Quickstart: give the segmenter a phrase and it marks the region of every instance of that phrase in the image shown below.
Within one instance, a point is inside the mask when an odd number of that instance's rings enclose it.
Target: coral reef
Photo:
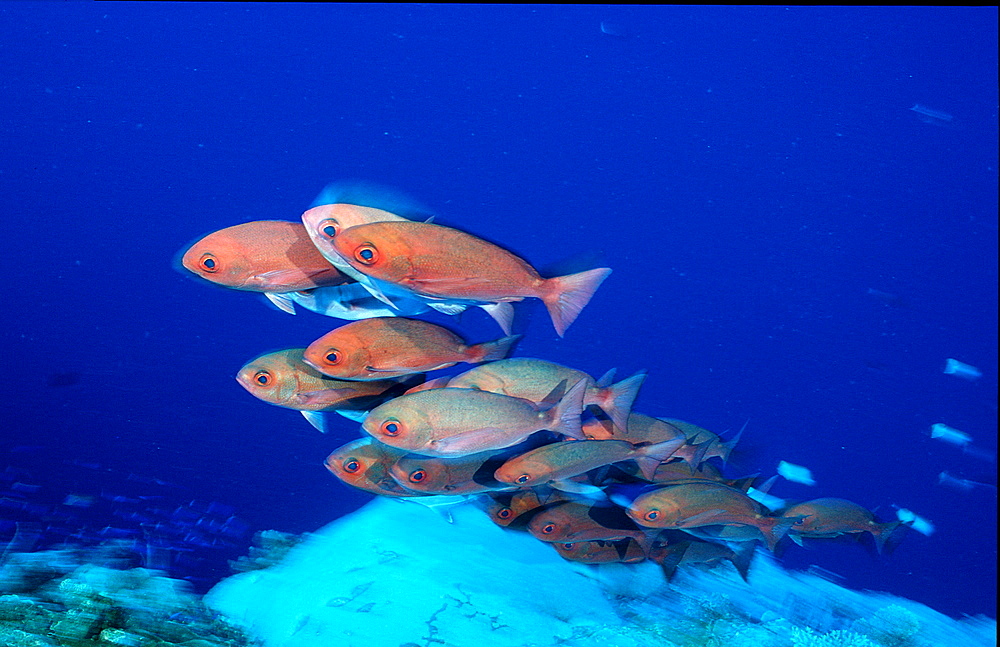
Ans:
[[[230,568],[235,572],[244,572],[269,568],[280,562],[291,549],[305,539],[307,535],[298,535],[272,530],[267,530],[255,533],[248,555],[229,562]]]
[[[0,645],[7,647],[242,647],[256,644],[201,603],[200,597],[190,592],[186,582],[164,576],[162,572],[140,568],[118,569],[105,566],[107,548],[94,550],[70,549],[5,555],[0,571]]]

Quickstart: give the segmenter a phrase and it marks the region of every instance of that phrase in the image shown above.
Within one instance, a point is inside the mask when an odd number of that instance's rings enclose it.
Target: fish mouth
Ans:
[[[324,371],[314,362],[307,358],[303,357],[303,362],[309,366],[320,372],[320,373],[325,375]]]

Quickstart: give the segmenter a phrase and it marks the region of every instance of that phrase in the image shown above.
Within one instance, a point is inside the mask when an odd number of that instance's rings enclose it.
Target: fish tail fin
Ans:
[[[662,462],[671,457],[677,449],[681,447],[686,441],[685,438],[681,437],[641,447],[637,450],[637,454],[634,459],[642,472],[644,478],[649,481],[653,480],[655,472]]]
[[[733,550],[733,554],[728,558],[742,578],[746,583],[748,580],[748,573],[752,559],[755,553],[755,542],[739,542],[739,545]]]
[[[669,543],[662,543],[655,546],[647,552],[648,559],[659,565],[667,582],[671,581],[675,575],[676,571],[692,542],[688,541],[683,542]]]
[[[560,337],[564,335],[567,328],[572,324],[598,288],[611,272],[611,268],[597,268],[591,270],[544,280],[544,288],[540,297],[546,305],[555,328]]]
[[[701,464],[705,459],[706,454],[714,442],[714,439],[710,439],[701,443],[695,444],[686,443],[682,453],[677,454],[687,462],[691,474],[694,475]]]
[[[729,457],[732,452],[738,443],[749,422],[749,418],[744,424],[738,433],[729,440],[723,443],[720,443],[717,455],[721,458],[724,464],[728,463]]]
[[[562,434],[577,440],[585,440],[586,438],[581,427],[581,415],[584,408],[583,400],[587,385],[587,379],[581,379],[569,389],[566,393],[546,414],[548,421],[546,429]]]
[[[502,359],[507,356],[513,346],[522,336],[520,335],[510,335],[491,342],[487,342],[466,347],[466,361],[470,363],[480,363]]]
[[[645,371],[640,371],[634,375],[604,388],[600,392],[600,407],[611,419],[616,428],[624,432],[627,428],[627,422],[633,403],[646,376]]]
[[[871,533],[874,539],[876,548],[879,554],[889,554],[898,546],[907,530],[909,529],[909,524],[902,521],[894,521],[896,522],[876,523]]]
[[[599,388],[604,388],[612,385],[614,377],[618,369],[615,368],[611,368],[606,372],[597,380],[595,382],[595,386]]]
[[[758,522],[757,526],[764,538],[769,551],[774,552],[775,548],[780,540],[801,517],[761,517]]]

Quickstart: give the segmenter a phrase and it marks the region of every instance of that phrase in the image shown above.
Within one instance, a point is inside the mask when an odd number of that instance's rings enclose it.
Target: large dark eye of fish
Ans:
[[[503,507],[498,510],[496,514],[498,518],[505,520],[509,518],[513,515],[513,511],[508,507]]]
[[[409,474],[409,480],[414,483],[419,483],[423,481],[427,478],[427,474],[425,470],[421,469],[417,469]]]
[[[356,248],[354,255],[355,259],[360,263],[367,265],[371,265],[375,263],[379,260],[378,250],[371,243],[367,243]]]
[[[348,473],[354,473],[358,472],[361,468],[361,464],[358,460],[353,458],[350,458],[344,461],[343,466],[344,471]]]
[[[264,370],[260,370],[254,375],[253,380],[258,386],[268,386],[272,383],[273,379],[272,375],[268,371]]]
[[[547,523],[549,524],[544,525],[541,529],[542,534],[550,534],[554,532],[556,528],[555,524],[551,523]]]
[[[656,509],[652,509],[644,513],[643,518],[648,521],[654,521],[658,519],[660,515],[660,511]]]
[[[564,543],[562,545],[564,549],[569,551],[574,550],[575,550],[576,547],[574,543]]]
[[[380,429],[382,433],[388,436],[396,436],[400,434],[402,430],[402,426],[399,421],[393,418],[386,419],[381,425]]]
[[[529,481],[531,477],[527,474],[523,474],[519,476],[518,476],[516,480],[515,481],[516,483],[521,484],[525,483]]]
[[[341,360],[340,352],[336,349],[331,348],[327,350],[326,354],[324,356],[324,362],[330,365],[334,365],[338,364]]]
[[[320,222],[317,229],[325,237],[329,239],[335,238],[340,231],[341,227],[339,223],[336,219],[327,219]]]
[[[208,273],[214,273],[220,270],[220,265],[215,256],[210,253],[206,253],[199,259],[198,266],[204,271]]]

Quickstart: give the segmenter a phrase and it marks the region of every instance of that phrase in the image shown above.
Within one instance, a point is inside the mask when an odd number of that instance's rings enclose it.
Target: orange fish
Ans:
[[[304,212],[301,217],[305,230],[316,249],[332,264],[351,277],[364,276],[341,258],[334,248],[333,241],[339,233],[348,228],[369,223],[385,221],[406,221],[406,218],[381,209],[351,204],[338,203],[317,205]]]
[[[211,282],[235,289],[265,292],[290,292],[346,283],[349,279],[328,262],[314,246],[301,223],[269,220],[250,222],[222,229],[208,235],[193,244],[182,256],[181,263],[186,269]]]
[[[425,496],[424,494],[402,488],[389,474],[389,469],[405,453],[386,446],[370,438],[361,438],[345,445],[331,453],[324,462],[325,467],[343,482],[354,487],[371,493],[397,497]]]
[[[420,375],[405,380],[391,379],[364,382],[337,380],[321,374],[303,361],[303,348],[293,348],[265,354],[250,361],[240,369],[236,379],[246,390],[259,399],[274,405],[300,411],[311,424],[323,431],[322,416],[309,416],[312,412],[339,411],[350,417],[346,412],[362,413],[397,395],[410,386]]]
[[[782,513],[781,517],[795,519],[789,531],[789,537],[801,545],[801,537],[828,538],[846,534],[869,532],[874,539],[879,552],[883,549],[895,530],[902,525],[901,521],[881,523],[876,521],[872,512],[853,502],[837,498],[822,498],[791,506]]]
[[[472,303],[502,304],[533,296],[545,303],[558,335],[562,336],[610,272],[609,268],[600,268],[566,276],[544,279],[525,261],[498,246],[456,229],[427,223],[394,221],[372,223],[349,228],[338,233],[333,241],[337,253],[356,270],[366,275],[423,296],[440,299],[455,299]],[[489,311],[505,330],[509,330],[509,308],[500,308],[502,314]]]
[[[530,487],[541,484],[570,478],[600,467],[625,460],[634,460],[648,479],[652,479],[657,467],[671,455],[686,440],[682,437],[668,440],[662,443],[637,447],[626,441],[610,440],[579,440],[571,442],[557,442],[537,448],[510,459],[497,469],[494,475],[498,481],[523,487]]]
[[[363,430],[380,441],[398,448],[431,456],[459,456],[508,447],[522,441],[535,432],[546,429],[582,440],[580,417],[583,408],[582,399],[586,384],[581,380],[554,406],[546,411],[530,401],[478,390],[445,388],[422,391],[398,397],[377,407],[368,414],[362,425]]]
[[[487,506],[487,512],[494,523],[504,527],[522,527],[528,522],[533,514],[547,507],[571,500],[570,495],[546,486],[513,492],[494,492],[489,495],[493,500]]]
[[[740,544],[737,550],[724,545],[706,541],[701,541],[689,538],[678,540],[671,537],[669,541],[657,540],[650,548],[647,555],[650,560],[660,565],[668,581],[671,580],[678,566],[686,564],[695,565],[714,566],[724,561],[730,561],[746,582],[750,563],[753,556],[753,544],[748,543]]]
[[[325,375],[348,380],[376,380],[449,367],[460,362],[477,363],[503,358],[520,336],[510,336],[491,342],[467,346],[460,337],[440,326],[420,320],[395,317],[376,317],[350,323],[333,330],[311,344],[304,352],[305,361]]]
[[[427,494],[442,494],[457,495],[481,493],[510,487],[493,479],[491,473],[503,460],[507,452],[488,451],[455,458],[437,458],[413,454],[409,454],[399,459],[390,469],[390,474],[403,488]]]
[[[632,502],[627,511],[629,517],[643,526],[654,528],[686,529],[712,525],[734,525],[753,526],[759,530],[771,551],[791,524],[791,521],[767,516],[762,506],[742,492],[719,483],[698,482],[661,487],[641,495]]]
[[[675,419],[665,418],[661,420],[672,425],[684,432],[692,445],[705,446],[706,450],[702,457],[702,461],[714,457],[720,457],[723,462],[727,462],[731,453],[742,434],[742,430],[729,440],[724,442],[717,434],[693,424]]]
[[[587,373],[552,362],[529,358],[510,358],[474,368],[452,378],[447,383],[448,387],[473,388],[523,398],[536,402],[547,401],[562,385],[562,390],[582,379],[587,381],[587,390],[584,399],[585,405],[597,405],[617,423],[624,425],[634,400],[646,374],[641,372],[617,383],[609,384],[612,371],[600,380],[596,381]]]
[[[628,415],[627,422],[623,425],[609,421],[596,419],[588,420],[583,427],[586,437],[596,439],[614,439],[627,441],[634,444],[643,443],[658,443],[679,438],[682,442],[672,456],[683,460],[689,470],[694,471],[704,459],[706,451],[712,446],[711,441],[703,441],[698,444],[691,444],[690,439],[683,431],[671,423],[638,413],[633,412]]]
[[[553,543],[553,548],[565,559],[586,564],[623,563],[637,563],[646,560],[646,555],[640,543],[630,538],[618,540],[596,540],[565,543],[559,542]]]
[[[572,501],[545,509],[536,514],[528,524],[527,529],[535,537],[541,541],[567,543],[582,541],[605,540],[632,538],[644,546],[647,544],[647,532],[629,519],[620,507],[601,504],[592,504]]]

